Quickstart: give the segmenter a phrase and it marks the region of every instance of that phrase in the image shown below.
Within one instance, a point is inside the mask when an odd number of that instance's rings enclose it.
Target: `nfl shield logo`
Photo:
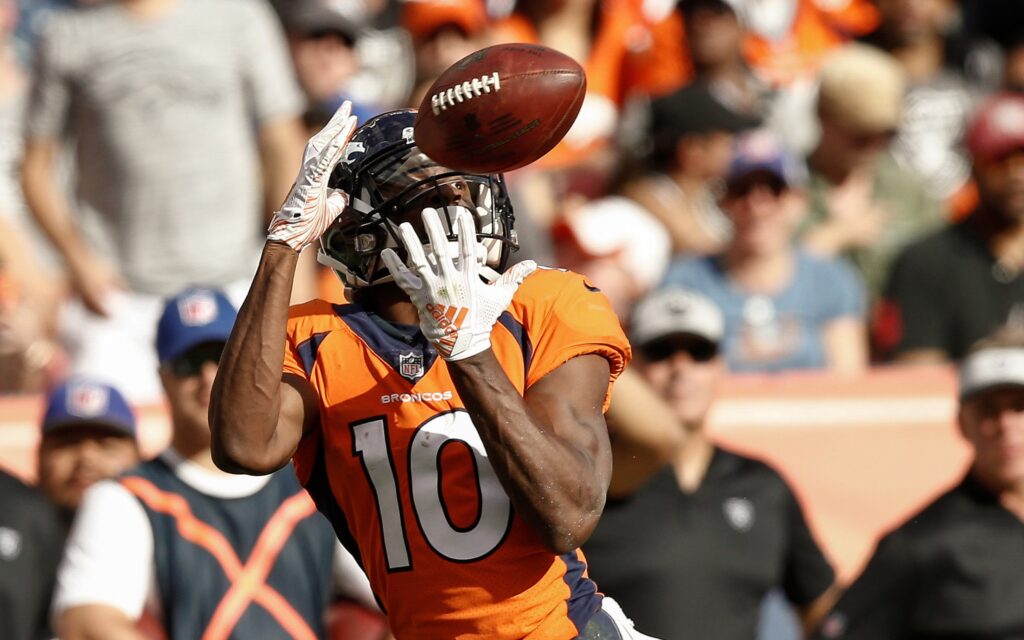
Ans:
[[[424,370],[424,362],[422,354],[411,353],[404,355],[399,354],[399,371],[402,376],[410,380],[415,380],[423,376]]]
[[[85,418],[91,418],[105,413],[109,400],[109,393],[106,388],[89,385],[73,385],[68,390],[68,411],[73,414]]]
[[[179,315],[183,325],[188,326],[203,326],[209,324],[217,318],[217,304],[213,296],[207,293],[196,293],[180,300],[178,304]]]

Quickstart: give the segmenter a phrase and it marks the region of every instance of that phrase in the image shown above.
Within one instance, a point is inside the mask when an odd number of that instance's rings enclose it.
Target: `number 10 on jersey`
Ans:
[[[508,533],[512,520],[511,504],[490,464],[481,439],[467,412],[456,410],[434,416],[418,427],[409,444],[407,457],[409,489],[417,526],[430,548],[440,556],[454,562],[472,562],[487,556],[499,546]],[[381,532],[389,571],[411,570],[413,565],[408,543],[409,534],[401,506],[402,499],[386,419],[378,417],[352,424],[353,454],[359,457],[375,497]],[[459,442],[471,452],[478,499],[475,522],[460,528],[452,521],[441,487],[441,455],[445,448]]]

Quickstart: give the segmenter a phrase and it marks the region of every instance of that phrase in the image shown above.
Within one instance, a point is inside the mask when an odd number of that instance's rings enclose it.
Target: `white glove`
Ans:
[[[382,251],[382,259],[395,281],[412,300],[419,312],[421,330],[443,358],[450,361],[464,359],[490,349],[490,334],[500,315],[509,305],[515,292],[524,279],[536,269],[536,262],[526,261],[516,264],[489,285],[480,278],[481,254],[478,248],[474,219],[468,209],[456,206],[457,262],[453,262],[450,245],[436,209],[426,208],[421,213],[429,242],[430,262],[424,252],[424,247],[411,225],[406,222],[399,225],[399,234],[408,254],[412,272],[391,248]]]
[[[268,228],[268,239],[284,242],[298,252],[317,241],[331,223],[343,212],[349,201],[349,195],[340,190],[334,189],[328,194],[327,182],[356,128],[356,117],[351,115],[351,102],[345,101],[324,128],[310,139],[305,148],[302,168],[291,190],[282,207],[274,216]]]

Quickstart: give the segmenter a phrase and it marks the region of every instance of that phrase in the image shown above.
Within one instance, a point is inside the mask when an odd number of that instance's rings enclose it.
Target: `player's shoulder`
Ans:
[[[561,298],[565,294],[571,294],[574,290],[595,292],[600,291],[585,276],[565,269],[539,266],[536,270],[523,281],[516,293],[514,300],[520,303],[534,304],[541,302],[553,303]]]
[[[341,329],[344,324],[342,318],[347,308],[354,305],[338,305],[318,299],[291,306],[288,313],[287,328],[288,335],[294,340],[301,340],[316,334],[323,334]]]
[[[290,306],[288,316],[289,320],[304,318],[322,318],[337,315],[336,309],[336,305],[320,299],[315,299]]]

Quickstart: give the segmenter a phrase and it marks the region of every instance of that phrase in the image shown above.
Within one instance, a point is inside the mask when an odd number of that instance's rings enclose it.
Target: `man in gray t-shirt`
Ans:
[[[303,107],[278,22],[265,3],[248,0],[123,0],[60,12],[51,15],[41,35],[27,121],[23,179],[26,197],[35,217],[67,264],[72,283],[85,308],[75,322],[72,349],[76,369],[118,381],[136,399],[160,394],[150,372],[123,372],[128,351],[151,352],[151,335],[136,328],[154,325],[147,316],[158,312],[160,299],[194,283],[226,288],[248,279],[255,268],[265,219],[260,212],[279,205],[289,188],[305,140],[297,116]],[[75,155],[74,197],[65,200],[55,179],[54,160],[64,142],[73,144]],[[264,158],[264,203],[260,190],[260,158]],[[142,393],[136,374],[153,379]],[[127,344],[129,331],[145,344]],[[112,356],[109,344],[124,345]]]

